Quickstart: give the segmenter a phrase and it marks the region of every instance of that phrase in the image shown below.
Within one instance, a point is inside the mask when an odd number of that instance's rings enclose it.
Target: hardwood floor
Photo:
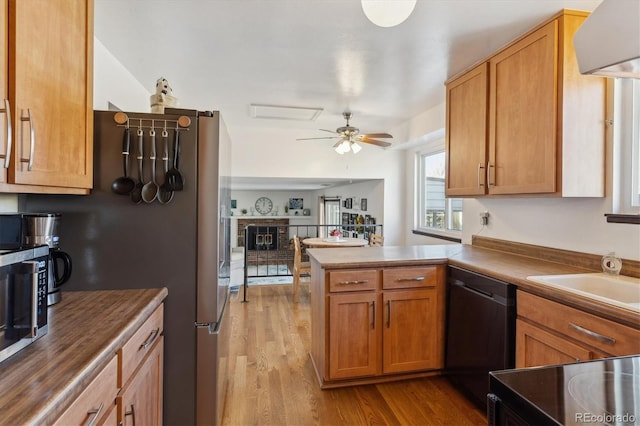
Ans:
[[[230,305],[232,325],[229,366],[229,382],[223,420],[223,425],[370,425],[374,424],[393,425],[486,425],[486,415],[456,391],[446,378],[440,376],[381,384],[323,390],[319,388],[309,354],[311,336],[308,283],[301,283],[299,303],[292,303],[292,285],[251,286],[248,291],[248,303],[243,303],[237,293],[233,293]]]

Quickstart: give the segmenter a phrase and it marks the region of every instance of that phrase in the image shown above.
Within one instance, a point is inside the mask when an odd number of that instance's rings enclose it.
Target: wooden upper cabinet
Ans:
[[[27,1],[9,0],[8,8],[9,46],[8,70],[9,80],[8,84],[13,126],[13,148],[7,182],[17,185],[13,192],[67,192],[86,193],[93,185],[93,96],[93,0],[33,0]],[[52,190],[43,187],[59,187]],[[1,190],[12,190],[3,186]]]
[[[6,108],[8,100],[8,41],[7,34],[8,28],[7,19],[8,5],[7,0],[0,0],[0,45],[2,49],[0,52],[0,167],[0,183],[6,182],[7,173],[4,167],[4,160],[6,156],[8,146],[7,133],[9,128],[6,126],[8,125]]]
[[[446,196],[473,195],[481,195],[486,193],[487,137],[488,91],[488,63],[483,63],[460,77],[447,83],[446,88],[446,157],[447,161],[446,180]]]
[[[558,21],[553,21],[501,52],[490,60],[490,122],[489,149],[490,155],[489,166],[489,194],[551,193],[556,191],[556,136],[555,132],[557,119],[556,92],[557,83],[556,70],[558,50],[557,45]]]
[[[606,82],[604,78],[580,75],[573,47],[573,36],[589,13],[565,10],[496,53],[480,65],[447,82],[447,196],[460,196],[530,194],[572,197],[604,197],[605,107]],[[482,85],[488,78],[486,90]],[[483,151],[482,140],[487,151]]]

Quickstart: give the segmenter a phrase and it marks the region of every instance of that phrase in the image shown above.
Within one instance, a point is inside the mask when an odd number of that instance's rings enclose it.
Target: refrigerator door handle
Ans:
[[[218,326],[218,322],[195,322],[195,327],[198,328],[207,328],[209,329],[209,333],[211,334],[215,333],[216,330]]]

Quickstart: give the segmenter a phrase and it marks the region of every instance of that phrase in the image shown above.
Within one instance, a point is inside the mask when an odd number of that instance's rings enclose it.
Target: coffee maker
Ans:
[[[48,306],[58,303],[61,299],[60,287],[69,280],[72,270],[72,264],[71,257],[59,247],[60,240],[59,233],[61,218],[60,213],[20,213],[21,219],[21,229],[20,231],[22,244],[26,246],[48,245],[49,249],[47,287],[47,302]]]

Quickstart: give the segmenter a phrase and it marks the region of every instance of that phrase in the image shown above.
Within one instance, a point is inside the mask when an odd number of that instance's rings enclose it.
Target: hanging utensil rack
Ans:
[[[189,127],[191,123],[191,118],[184,116],[180,116],[176,119],[172,120],[136,117],[129,117],[125,112],[118,112],[114,114],[114,120],[119,127],[125,127],[129,128],[131,127],[141,129],[177,129],[189,131]]]
[[[156,130],[161,131],[164,139],[168,138],[167,131],[173,130],[175,133],[176,141],[173,147],[177,147],[178,133],[184,131],[188,131],[192,120],[187,116],[180,116],[176,119],[147,118],[139,117],[129,117],[125,112],[116,112],[113,118],[118,127],[122,127],[126,129],[137,129],[138,135],[141,139],[145,128],[149,130],[149,136],[155,136]],[[135,158],[139,161],[139,170],[142,170],[142,164],[148,160],[154,163],[158,159],[157,155],[152,154],[146,158],[143,152],[142,138],[139,149]],[[163,198],[155,197],[154,200],[158,200],[161,204],[168,204],[173,198],[174,191],[182,191],[182,177],[176,167],[175,173],[179,173],[181,185],[180,188],[170,189],[170,196]],[[122,153],[125,157],[125,174],[129,155],[132,155],[129,151],[127,144]],[[160,158],[165,164],[165,167],[170,158],[167,150]],[[174,168],[177,164],[176,155],[179,159],[179,150],[174,152]],[[165,182],[159,189],[165,188],[167,184],[167,175],[168,171],[165,171]],[[143,180],[142,172],[140,172],[141,177],[140,180]]]

